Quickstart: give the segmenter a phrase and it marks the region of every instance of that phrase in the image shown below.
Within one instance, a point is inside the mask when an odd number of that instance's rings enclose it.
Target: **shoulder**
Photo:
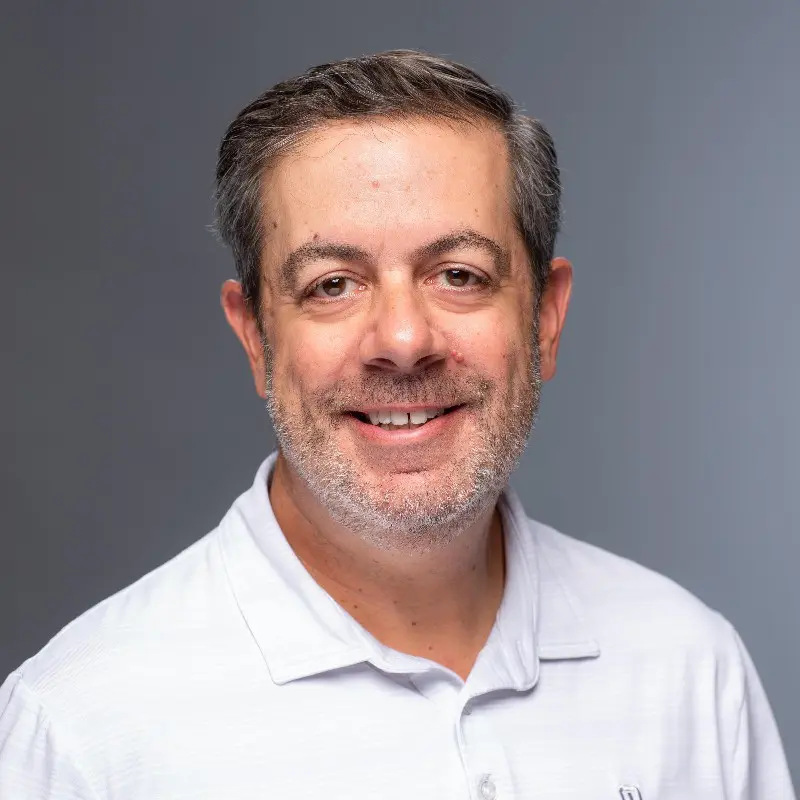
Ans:
[[[740,661],[740,641],[732,625],[720,614],[673,580],[631,560],[562,533],[528,518],[541,570],[559,582],[583,617],[587,627],[596,637],[603,652],[610,655],[615,652],[628,657],[633,653],[661,655],[667,653],[698,658],[705,656],[735,663]]]
[[[230,604],[219,549],[216,529],[164,564],[82,614],[57,633],[41,650],[17,669],[14,676],[48,709],[77,715],[100,699],[123,701],[126,694],[132,697],[143,683],[151,683],[161,673],[190,662],[196,644],[220,620],[220,605]]]
[[[728,620],[671,579],[641,565],[528,519],[531,549],[539,564],[540,597],[564,597],[598,646],[599,656],[588,670],[582,670],[585,661],[567,675],[571,695],[580,696],[582,678],[590,688],[585,696],[604,718],[597,723],[608,731],[616,729],[607,715],[612,708],[621,741],[630,749],[632,731],[638,737],[634,751],[639,758],[649,744],[660,748],[654,757],[674,764],[673,774],[682,774],[691,762],[711,779],[718,768],[733,796],[791,797],[790,780],[773,714],[754,664],[741,638]]]

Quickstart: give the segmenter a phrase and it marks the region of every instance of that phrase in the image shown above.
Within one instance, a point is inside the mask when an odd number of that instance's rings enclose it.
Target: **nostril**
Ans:
[[[419,369],[424,369],[430,366],[439,361],[443,360],[441,356],[436,354],[431,354],[420,359],[416,362],[415,367]]]
[[[381,367],[387,369],[397,369],[396,363],[390,359],[382,358],[381,357],[377,358],[371,359],[370,364],[376,366]]]

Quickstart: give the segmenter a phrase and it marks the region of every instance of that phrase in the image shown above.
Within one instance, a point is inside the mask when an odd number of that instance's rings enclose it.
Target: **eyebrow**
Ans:
[[[354,263],[369,265],[374,261],[368,252],[355,246],[336,242],[309,242],[297,248],[289,254],[279,269],[280,284],[284,291],[290,291],[295,287],[297,276],[303,267],[310,262],[318,260],[333,259]]]
[[[507,250],[494,240],[471,229],[462,229],[441,237],[416,249],[412,254],[413,260],[420,261],[434,258],[456,250],[469,248],[482,250],[488,252],[493,258],[498,276],[502,279],[507,278],[510,273],[510,256]]]
[[[279,269],[279,279],[283,291],[291,291],[295,286],[298,273],[311,261],[331,259],[370,266],[375,264],[375,259],[365,250],[356,246],[337,242],[309,242],[300,246],[290,253]],[[491,238],[467,228],[447,234],[417,248],[411,254],[411,259],[416,262],[432,259],[455,250],[468,248],[479,249],[489,253],[493,259],[498,275],[501,279],[507,278],[510,272],[510,257],[507,250]]]

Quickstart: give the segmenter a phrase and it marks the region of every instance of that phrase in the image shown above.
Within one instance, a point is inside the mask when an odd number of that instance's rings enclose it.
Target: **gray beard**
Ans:
[[[508,377],[504,386],[475,376],[456,384],[443,374],[433,375],[430,371],[418,376],[371,375],[368,383],[343,384],[305,396],[297,410],[286,408],[274,390],[273,354],[265,337],[263,343],[266,368],[266,404],[283,457],[332,519],[378,549],[421,553],[446,546],[495,504],[523,452],[537,416],[541,387],[538,331],[534,329],[524,375]],[[337,411],[367,403],[379,406],[400,398],[409,403],[429,397],[447,397],[456,388],[458,397],[470,396],[473,414],[492,405],[500,412],[480,417],[471,451],[458,454],[453,463],[447,485],[429,483],[400,497],[396,489],[383,491],[368,479],[336,448]],[[312,407],[328,413],[329,425],[322,426],[311,412]]]

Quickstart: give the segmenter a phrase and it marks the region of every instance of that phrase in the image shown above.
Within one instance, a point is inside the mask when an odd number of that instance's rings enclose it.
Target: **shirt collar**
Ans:
[[[273,682],[280,684],[367,661],[389,672],[420,672],[426,660],[401,654],[378,642],[317,584],[288,545],[271,508],[267,485],[278,454],[274,452],[261,464],[251,488],[239,497],[221,522],[219,530],[223,561],[238,607],[266,663]],[[564,659],[597,656],[600,650],[585,629],[577,602],[567,591],[557,573],[557,560],[537,548],[537,524],[528,520],[515,493],[508,487],[499,500],[506,545],[506,588],[494,628],[469,679],[482,685],[482,691],[507,687],[523,690],[536,684],[539,659]]]
[[[522,605],[526,602],[534,607],[533,626],[537,657],[542,660],[559,660],[600,656],[600,648],[587,626],[581,603],[572,589],[568,565],[561,550],[552,546],[551,537],[544,538],[541,533],[544,526],[528,517],[516,493],[508,486],[500,499],[500,508],[503,513],[504,529],[512,535],[508,538],[515,548],[520,562],[524,564],[531,586],[529,597],[518,599]]]

